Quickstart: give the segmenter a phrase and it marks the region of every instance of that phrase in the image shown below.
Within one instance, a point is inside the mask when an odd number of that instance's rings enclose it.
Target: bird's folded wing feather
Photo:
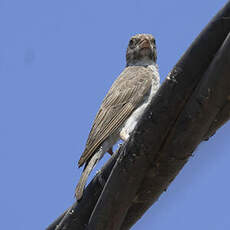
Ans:
[[[110,135],[119,130],[120,127],[143,100],[145,96],[149,94],[153,77],[153,72],[145,67],[141,66],[130,66],[125,69],[113,84],[104,100],[103,101],[94,121],[92,128],[88,137],[85,150],[82,155],[78,163],[79,167],[83,165],[92,155],[95,151]]]

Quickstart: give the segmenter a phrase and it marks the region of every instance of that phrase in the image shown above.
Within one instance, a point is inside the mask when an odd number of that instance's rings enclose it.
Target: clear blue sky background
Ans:
[[[74,189],[82,170],[77,168],[77,162],[83,150],[94,117],[104,96],[114,80],[125,66],[125,52],[130,36],[138,33],[147,32],[155,35],[158,47],[158,62],[162,79],[165,77],[201,30],[224,4],[227,0],[202,1],[198,0],[190,1],[178,0],[174,1],[128,0],[104,1],[62,0],[0,0],[0,166],[0,203],[1,229],[36,230],[44,229],[60,214],[74,202]],[[132,229],[137,230],[148,229],[161,230],[170,229],[185,230],[204,229],[215,230],[230,229],[229,207],[230,203],[229,197],[230,191],[229,175],[230,171],[229,137],[230,125],[226,124],[210,141],[201,144],[180,174],[158,201]],[[106,156],[100,166],[110,157]]]

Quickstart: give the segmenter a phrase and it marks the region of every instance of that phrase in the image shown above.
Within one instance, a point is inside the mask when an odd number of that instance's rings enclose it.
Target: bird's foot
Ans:
[[[113,151],[112,146],[108,151],[108,153],[112,156],[113,155]]]

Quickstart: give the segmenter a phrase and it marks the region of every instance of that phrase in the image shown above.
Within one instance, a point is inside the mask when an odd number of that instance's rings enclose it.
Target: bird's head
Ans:
[[[126,60],[127,66],[137,65],[148,66],[146,65],[151,65],[156,63],[157,56],[155,38],[150,34],[138,34],[130,38],[126,54]]]

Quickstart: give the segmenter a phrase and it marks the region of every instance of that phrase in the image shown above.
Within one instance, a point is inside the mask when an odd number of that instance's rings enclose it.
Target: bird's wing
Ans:
[[[87,140],[86,147],[78,163],[79,167],[83,165],[92,155],[97,149],[106,139],[108,137],[116,131],[118,131],[120,127],[143,100],[150,92],[153,76],[153,72],[147,68],[142,66],[132,66],[124,68],[125,69],[113,84],[103,101],[94,121],[93,125]]]

